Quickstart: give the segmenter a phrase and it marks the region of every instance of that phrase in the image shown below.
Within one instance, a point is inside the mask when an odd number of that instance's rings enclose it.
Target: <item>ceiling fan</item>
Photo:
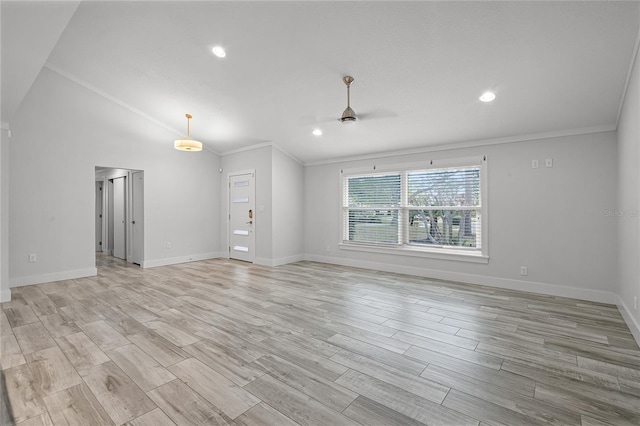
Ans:
[[[346,75],[342,79],[347,88],[347,107],[343,112],[339,120],[344,123],[354,122],[358,119],[383,118],[393,117],[397,117],[397,114],[387,110],[381,109],[367,113],[356,115],[355,111],[351,108],[350,103],[350,87],[354,80],[352,76]]]
[[[339,121],[345,123],[354,122],[357,120],[383,119],[382,118],[398,117],[397,113],[395,113],[386,109],[377,109],[365,113],[357,114],[355,112],[350,105],[350,87],[354,80],[352,76],[346,75],[342,79],[347,88],[347,106],[339,118],[328,118],[330,117],[321,118],[310,116],[301,117],[300,121],[300,125],[305,126],[312,124],[318,124]]]

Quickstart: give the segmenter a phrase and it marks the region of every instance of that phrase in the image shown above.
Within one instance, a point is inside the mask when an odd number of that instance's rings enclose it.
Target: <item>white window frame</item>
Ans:
[[[340,170],[340,219],[342,224],[339,239],[339,248],[345,250],[427,258],[478,263],[489,263],[488,224],[488,206],[487,161],[486,156],[450,159],[430,160],[420,162],[364,167]],[[481,244],[480,249],[471,249],[462,247],[440,246],[425,246],[408,244],[408,230],[404,223],[399,226],[399,238],[401,243],[397,245],[350,241],[343,238],[348,234],[348,220],[345,220],[345,214],[348,214],[349,209],[345,204],[346,179],[350,177],[381,174],[398,173],[402,175],[402,190],[400,211],[408,211],[416,208],[407,205],[407,172],[422,170],[434,170],[457,167],[480,167],[480,188]],[[402,220],[403,222],[409,220],[404,218],[405,214]]]

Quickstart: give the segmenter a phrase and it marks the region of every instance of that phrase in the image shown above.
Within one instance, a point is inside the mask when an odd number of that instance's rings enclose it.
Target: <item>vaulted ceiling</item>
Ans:
[[[2,2],[2,121],[8,123],[43,66],[181,135],[186,129],[185,113],[192,114],[191,136],[204,142],[206,148],[222,154],[257,144],[272,142],[307,164],[333,158],[461,142],[614,129],[637,42],[640,22],[640,2],[615,2],[381,2],[357,1],[243,2],[239,1],[151,2]],[[351,107],[364,118],[348,124],[337,121],[347,104],[343,75],[352,75]],[[495,102],[483,103],[477,99],[486,89],[496,92]],[[222,60],[210,52],[218,44],[228,53]],[[321,128],[323,136],[311,135],[314,128]]]

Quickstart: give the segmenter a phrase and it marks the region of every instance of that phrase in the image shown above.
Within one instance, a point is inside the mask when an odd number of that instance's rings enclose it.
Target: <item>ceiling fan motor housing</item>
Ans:
[[[356,120],[356,115],[353,109],[349,106],[344,110],[341,119],[342,122],[352,122]]]

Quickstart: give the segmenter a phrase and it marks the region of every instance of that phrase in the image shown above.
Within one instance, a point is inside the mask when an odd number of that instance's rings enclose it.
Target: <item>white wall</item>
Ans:
[[[305,168],[305,223],[306,251],[308,259],[433,277],[613,303],[615,299],[616,245],[615,241],[616,223],[604,216],[604,211],[616,205],[616,132],[607,132],[487,146],[312,166]],[[433,159],[466,157],[486,155],[488,159],[489,264],[482,264],[340,250],[341,208],[339,169],[346,168],[419,161]],[[553,168],[544,168],[544,158],[553,158]],[[528,266],[528,277],[520,276],[520,266]],[[531,169],[532,159],[539,159],[541,166],[537,169]]]
[[[272,180],[273,232],[273,258],[272,262],[273,266],[302,260],[304,251],[304,167],[299,163],[275,147],[272,151],[272,163],[273,167]]]
[[[2,128],[0,140],[0,302],[4,302],[9,301],[11,296],[9,288],[9,242],[8,238],[9,232],[9,150],[9,146],[10,140],[8,136],[8,129]]]
[[[270,266],[275,266],[304,259],[304,217],[303,213],[304,203],[304,166],[274,146],[268,145],[224,155],[221,160],[223,170],[222,175],[221,190],[223,195],[220,226],[221,232],[221,246],[226,247],[228,243],[228,175],[235,172],[251,170],[256,170],[256,205],[255,220],[256,254],[255,263]]]
[[[273,207],[272,198],[272,146],[267,146],[258,148],[247,150],[223,156],[220,161],[223,170],[220,187],[222,196],[220,204],[221,212],[220,230],[221,238],[221,246],[226,249],[228,244],[228,175],[235,172],[251,170],[255,170],[256,195],[255,230],[256,250],[255,248],[256,257],[255,262],[261,264],[271,264],[272,254],[272,211]],[[260,206],[264,206],[264,210],[260,211]],[[225,258],[227,254],[225,249]]]
[[[95,274],[94,215],[95,165],[145,170],[145,267],[219,256],[219,206],[220,194],[219,157],[212,152],[189,153],[173,150],[173,141],[176,135],[106,99],[49,70],[44,68],[11,122],[12,140],[10,148],[9,245],[10,283],[15,286]],[[28,263],[28,253],[37,253],[37,263]],[[172,243],[172,249],[165,248],[167,241]]]
[[[5,302],[10,300],[10,295],[8,275],[8,146],[9,140],[8,133],[9,131],[8,124],[3,121],[7,118],[1,113],[0,122],[0,303]],[[4,5],[0,5],[0,22],[1,20],[2,10]],[[2,59],[2,55],[0,55],[0,71],[2,68],[1,63]],[[2,80],[0,74],[0,81]]]
[[[640,215],[640,150],[640,64],[637,56],[632,70],[618,126],[618,202],[615,208],[620,214],[609,219],[618,225],[618,277],[620,285],[618,292],[619,296],[618,305],[635,337],[640,345],[640,311],[634,308],[634,297],[640,297]]]

